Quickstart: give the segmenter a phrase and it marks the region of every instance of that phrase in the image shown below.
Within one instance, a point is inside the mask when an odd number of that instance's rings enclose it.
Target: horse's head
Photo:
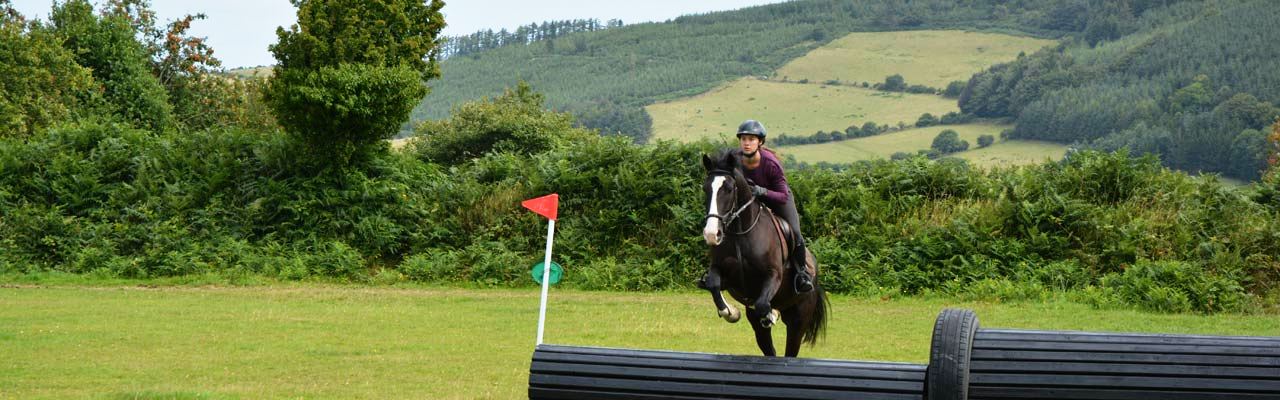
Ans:
[[[724,239],[724,229],[737,215],[735,210],[737,206],[740,188],[745,180],[739,167],[739,158],[730,151],[724,151],[714,158],[704,155],[703,162],[707,175],[703,187],[707,206],[706,222],[703,232],[706,243],[711,246],[719,245]]]

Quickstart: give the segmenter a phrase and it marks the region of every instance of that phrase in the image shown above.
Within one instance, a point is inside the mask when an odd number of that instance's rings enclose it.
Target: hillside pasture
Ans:
[[[1056,41],[1002,34],[945,30],[924,30],[889,32],[855,32],[833,41],[785,65],[777,71],[774,78],[795,81],[806,79],[812,82],[824,82],[835,80],[848,84],[883,82],[888,75],[901,74],[909,85],[919,84],[942,89],[951,81],[968,81],[972,75],[992,65],[1016,59],[1019,53],[1029,54],[1043,47],[1051,45]]]
[[[867,121],[896,126],[900,121],[912,125],[925,111],[936,116],[959,110],[954,100],[933,95],[894,93],[844,86],[789,83],[742,78],[704,94],[681,100],[654,104],[646,108],[653,119],[653,140],[693,141],[702,138],[722,138],[731,139],[738,124],[747,119],[757,119],[766,126],[770,136],[786,135],[807,136],[819,131],[843,130],[852,125],[860,126]]]
[[[948,129],[956,130],[961,140],[970,142],[970,150],[953,155],[983,166],[1032,164],[1061,158],[1068,146],[1049,142],[1027,141],[999,141],[987,148],[977,150],[977,138],[982,135],[991,135],[997,137],[1002,130],[1010,128],[1010,125],[990,123],[969,123],[971,124],[935,126],[910,129],[863,138],[817,144],[781,147],[776,149],[780,154],[794,156],[799,161],[814,163],[818,162],[847,163],[861,160],[884,159],[897,152],[916,154],[918,150],[929,149],[934,138],[942,131]]]
[[[1069,146],[1052,142],[1028,140],[1010,140],[1008,141],[999,141],[986,148],[976,149],[976,141],[971,141],[970,150],[956,154],[953,156],[967,160],[972,164],[984,167],[1036,164],[1051,160],[1061,160]]]

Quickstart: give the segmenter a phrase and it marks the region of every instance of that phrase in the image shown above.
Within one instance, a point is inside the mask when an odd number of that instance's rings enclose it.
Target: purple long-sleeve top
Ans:
[[[747,169],[744,165],[743,170],[745,177],[755,184],[766,189],[765,200],[771,208],[783,206],[790,198],[790,190],[781,165],[774,153],[766,149],[762,149],[758,152],[762,158],[759,164],[755,169]]]

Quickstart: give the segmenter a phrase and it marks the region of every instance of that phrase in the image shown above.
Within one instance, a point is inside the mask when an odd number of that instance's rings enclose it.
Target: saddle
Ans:
[[[783,244],[783,258],[788,264],[792,262],[790,258],[795,252],[795,246],[798,240],[792,228],[785,220],[778,217],[772,210],[767,207],[762,207],[767,210],[769,216],[775,224],[777,234],[781,237]]]

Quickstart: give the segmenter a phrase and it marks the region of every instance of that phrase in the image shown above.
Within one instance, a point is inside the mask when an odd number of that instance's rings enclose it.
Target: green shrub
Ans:
[[[1135,305],[1147,309],[1165,312],[1193,312],[1209,313],[1223,311],[1239,311],[1249,304],[1249,296],[1238,283],[1224,277],[1206,273],[1194,264],[1180,261],[1141,261],[1122,272],[1108,274],[1101,279],[1101,287],[1106,296],[1119,303]]]
[[[326,241],[315,245],[308,249],[309,254],[305,257],[305,262],[312,276],[336,278],[353,281],[362,281],[368,278],[367,270],[364,259],[358,250],[340,241]]]
[[[585,140],[595,135],[573,127],[573,120],[569,114],[550,111],[543,108],[544,99],[542,95],[534,92],[523,81],[513,90],[507,89],[502,96],[465,104],[455,109],[451,117],[445,120],[424,122],[414,130],[419,139],[412,145],[418,155],[426,161],[446,165],[456,165],[482,156],[492,152],[506,152],[522,155],[535,154],[562,147],[570,142]]]

